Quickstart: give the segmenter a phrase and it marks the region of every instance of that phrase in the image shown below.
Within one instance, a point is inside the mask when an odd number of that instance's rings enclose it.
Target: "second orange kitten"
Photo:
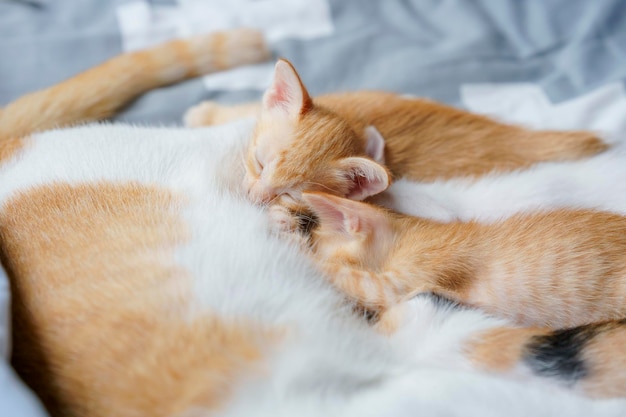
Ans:
[[[384,310],[422,292],[433,292],[462,303],[480,308],[495,315],[508,318],[519,324],[561,328],[626,317],[626,218],[609,213],[581,210],[559,210],[547,213],[518,215],[492,224],[466,223],[442,223],[393,213],[377,207],[321,193],[304,193],[304,200],[319,219],[319,227],[314,230],[311,237],[316,259],[335,285],[357,303],[369,309]]]

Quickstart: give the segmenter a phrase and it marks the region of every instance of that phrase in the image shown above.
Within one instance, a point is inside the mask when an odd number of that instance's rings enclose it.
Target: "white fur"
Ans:
[[[503,174],[494,173],[476,180],[465,178],[424,183],[401,179],[391,185],[387,191],[376,198],[376,202],[403,213],[447,222],[455,220],[477,220],[485,222],[491,222],[522,212],[546,211],[558,208],[583,208],[604,210],[626,215],[626,145],[619,143],[614,148],[595,157],[573,162],[556,162],[539,164],[526,170]]]
[[[271,367],[261,377],[251,373],[243,378],[228,405],[219,415],[227,416],[397,416],[448,415],[479,416],[524,415],[619,416],[626,408],[626,401],[590,401],[557,389],[547,392],[544,386],[491,377],[473,372],[459,349],[465,339],[477,331],[500,325],[501,322],[474,311],[461,311],[436,308],[427,298],[418,297],[408,303],[411,312],[401,330],[391,338],[383,338],[358,318],[300,252],[298,247],[271,236],[267,231],[266,213],[243,198],[241,188],[243,149],[253,127],[250,121],[222,127],[194,130],[172,129],[148,129],[124,126],[96,125],[35,135],[29,148],[15,160],[0,167],[0,206],[16,193],[38,185],[54,182],[80,183],[106,180],[116,182],[134,181],[161,186],[185,194],[190,202],[183,214],[193,232],[191,241],[177,249],[177,261],[194,276],[198,303],[226,317],[253,319],[272,327],[279,326],[288,330],[285,341],[268,352]]]

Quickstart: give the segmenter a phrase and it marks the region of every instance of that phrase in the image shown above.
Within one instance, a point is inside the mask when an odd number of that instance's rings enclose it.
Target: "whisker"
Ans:
[[[336,191],[324,184],[311,181],[305,181],[304,184],[307,185],[314,185],[327,190],[332,193],[333,193]]]

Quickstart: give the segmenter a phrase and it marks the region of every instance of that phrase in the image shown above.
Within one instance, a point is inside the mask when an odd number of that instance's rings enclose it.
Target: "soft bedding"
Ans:
[[[528,82],[540,87],[551,101],[558,102],[573,98],[609,83],[622,82],[626,77],[626,5],[620,0],[587,1],[581,0],[518,1],[462,0],[388,0],[241,0],[224,2],[219,0],[146,0],[86,1],[3,0],[0,7],[0,106],[24,93],[52,84],[125,50],[137,48],[172,37],[238,25],[257,25],[268,33],[276,55],[286,57],[294,63],[313,94],[329,91],[378,88],[429,97],[455,105],[462,105],[461,87],[468,84]],[[271,65],[241,76],[196,80],[151,93],[138,101],[118,118],[139,123],[179,124],[183,110],[202,99],[234,102],[257,98],[269,77]]]
[[[582,0],[540,1],[433,1],[319,0],[315,1],[241,0],[227,2],[194,0],[60,1],[0,1],[0,107],[24,93],[47,86],[121,52],[142,47],[172,37],[244,24],[258,25],[267,32],[276,54],[291,59],[314,94],[329,91],[357,89],[383,89],[432,98],[510,121],[540,128],[571,128],[599,130],[610,141],[618,142],[626,139],[626,4],[619,0],[593,2]],[[179,124],[185,109],[205,98],[228,103],[258,98],[269,78],[271,66],[262,66],[194,81],[148,93],[119,115],[118,120],[144,124],[161,125]],[[0,362],[0,416],[43,416],[42,408],[15,376],[5,359]],[[0,270],[0,353],[7,359],[9,348],[9,290],[4,272]]]

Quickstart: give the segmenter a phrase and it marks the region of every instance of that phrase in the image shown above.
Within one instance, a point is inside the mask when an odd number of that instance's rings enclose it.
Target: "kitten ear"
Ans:
[[[319,192],[306,192],[301,195],[305,203],[319,219],[320,225],[330,230],[337,231],[351,235],[370,231],[373,224],[378,224],[380,219],[384,220],[376,208],[368,204],[355,201]]]
[[[305,203],[314,213],[319,219],[320,223],[332,230],[346,232],[350,234],[357,233],[360,228],[360,219],[350,213],[353,210],[349,210],[349,200],[324,193],[316,193],[306,192],[302,194],[302,198]]]
[[[366,154],[377,162],[381,164],[385,164],[384,157],[384,153],[385,141],[383,137],[380,133],[374,126],[370,125],[365,128],[366,148]]]
[[[343,174],[351,183],[350,189],[346,197],[353,200],[362,200],[368,197],[379,193],[387,189],[390,183],[390,175],[386,168],[379,164],[369,159],[360,157],[343,158],[340,162],[340,168]]]
[[[263,96],[263,110],[278,110],[284,113],[291,118],[295,118],[311,109],[313,105],[312,101],[296,70],[290,62],[284,59],[281,59],[276,63],[274,76],[272,84]]]

